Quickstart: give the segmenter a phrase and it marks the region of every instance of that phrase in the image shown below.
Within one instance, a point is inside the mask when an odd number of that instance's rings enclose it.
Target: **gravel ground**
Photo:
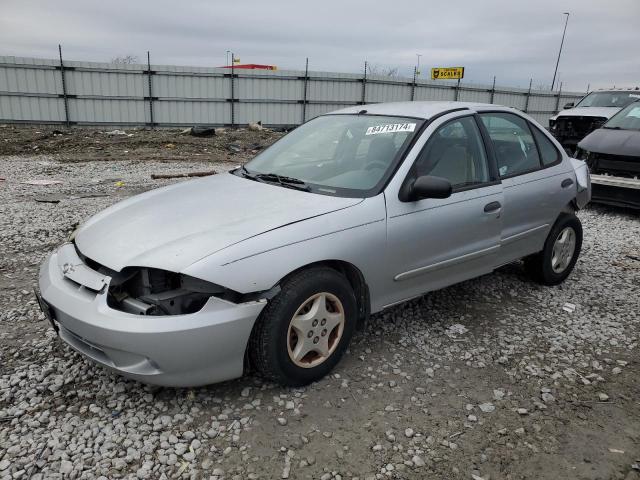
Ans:
[[[446,479],[640,479],[640,400],[638,379],[640,322],[640,223],[635,213],[595,207],[579,213],[585,229],[583,252],[575,271],[564,284],[550,289],[527,281],[519,264],[510,265],[493,274],[439,291],[373,316],[367,329],[357,334],[348,353],[331,376],[306,388],[288,389],[264,382],[250,374],[239,380],[197,389],[154,388],[124,379],[90,363],[61,343],[42,318],[31,290],[36,283],[38,265],[83,219],[122,198],[172,181],[151,181],[149,174],[231,168],[231,164],[187,161],[112,161],[67,163],[52,157],[0,157],[0,243],[0,478],[212,478],[225,479],[280,478],[350,479],[423,478]],[[19,183],[44,177],[62,180],[60,185],[36,186]]]

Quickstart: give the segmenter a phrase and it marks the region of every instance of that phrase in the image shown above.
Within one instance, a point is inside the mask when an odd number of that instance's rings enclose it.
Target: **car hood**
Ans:
[[[603,117],[609,119],[616,113],[621,109],[617,107],[578,107],[575,108],[564,110],[560,112],[556,115],[550,118],[554,120],[560,117],[582,116],[593,117]]]
[[[618,130],[602,128],[592,132],[579,143],[578,147],[586,151],[614,155],[640,157],[640,131],[634,130]]]
[[[204,257],[249,238],[280,227],[358,204],[363,199],[334,197],[306,192],[258,182],[226,173],[205,178],[183,182],[147,192],[118,203],[94,216],[77,230],[75,240],[78,250],[87,257],[118,272],[126,266],[146,266],[178,272]]]

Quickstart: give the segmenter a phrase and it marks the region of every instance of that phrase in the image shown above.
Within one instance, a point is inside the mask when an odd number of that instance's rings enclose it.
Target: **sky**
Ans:
[[[303,70],[306,56],[311,71],[361,72],[365,60],[380,71],[395,67],[402,76],[410,76],[420,54],[421,76],[428,76],[430,67],[465,66],[465,82],[490,84],[495,74],[497,85],[527,87],[531,78],[534,86],[550,88],[565,20],[564,12],[571,12],[558,73],[564,90],[581,92],[587,89],[640,86],[640,59],[638,53],[640,42],[640,0],[466,0],[444,1],[422,0],[387,1],[325,0],[312,2],[301,0],[184,0],[180,1],[150,0],[0,0],[0,55],[57,58],[57,45],[62,43],[64,59],[104,62],[119,56],[132,55],[146,61],[146,51],[150,51],[153,64],[220,66],[225,64],[227,50],[233,51],[242,63],[274,64],[280,69]]]

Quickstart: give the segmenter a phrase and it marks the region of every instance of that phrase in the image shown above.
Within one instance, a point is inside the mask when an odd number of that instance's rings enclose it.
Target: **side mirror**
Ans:
[[[570,109],[574,107],[575,106],[574,102],[569,102],[564,105],[563,109]]]
[[[441,177],[431,176],[419,176],[411,186],[409,193],[409,199],[412,201],[428,198],[436,198],[441,199],[450,197],[452,192],[452,184],[446,179]]]

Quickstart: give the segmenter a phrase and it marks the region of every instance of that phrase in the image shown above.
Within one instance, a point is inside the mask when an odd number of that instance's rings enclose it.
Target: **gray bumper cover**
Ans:
[[[106,293],[110,277],[104,276],[104,286],[98,293],[71,279],[69,273],[63,274],[61,265],[75,262],[61,261],[76,257],[73,245],[65,245],[57,252],[52,254],[42,265],[39,277],[39,286],[42,297],[51,308],[62,339],[73,348],[98,363],[126,376],[146,383],[168,386],[194,386],[214,383],[242,376],[245,350],[254,322],[267,302],[263,301],[235,304],[212,296],[199,312],[185,315],[163,316],[139,316],[112,309],[107,304]]]

